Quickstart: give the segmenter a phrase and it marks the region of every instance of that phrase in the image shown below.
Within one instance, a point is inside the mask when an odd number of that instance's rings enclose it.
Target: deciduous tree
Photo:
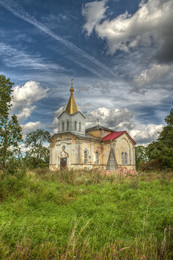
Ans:
[[[158,165],[159,163],[162,167],[163,168],[169,168],[173,169],[173,109],[171,109],[170,114],[165,118],[166,126],[163,127],[163,129],[159,135],[159,136],[156,142],[153,142],[147,146],[146,151],[148,157],[150,161],[155,160],[155,162],[158,161]]]
[[[10,103],[12,98],[11,93],[12,95],[12,87],[14,83],[11,82],[9,78],[7,80],[6,77],[4,75],[0,75],[0,125],[2,125],[4,121],[8,119],[9,112],[10,106],[11,108],[11,103]]]
[[[7,158],[12,154],[17,151],[18,152],[20,151],[19,144],[19,143],[22,139],[22,129],[18,122],[17,117],[18,116],[14,115],[9,120],[9,113],[11,105],[12,95],[12,87],[14,83],[13,83],[3,75],[0,75],[0,157],[1,163],[3,168],[5,168]]]
[[[140,165],[141,164],[146,162],[148,158],[146,152],[146,147],[141,145],[137,146],[136,146],[135,150],[136,160],[136,164],[137,170]]]
[[[31,161],[35,167],[39,166],[41,162],[49,164],[48,163],[49,150],[46,146],[46,143],[50,137],[50,133],[47,131],[40,129],[35,130],[37,131],[33,131],[28,134],[27,134],[25,142],[27,148],[29,148],[27,152],[26,153],[26,157],[27,161]]]

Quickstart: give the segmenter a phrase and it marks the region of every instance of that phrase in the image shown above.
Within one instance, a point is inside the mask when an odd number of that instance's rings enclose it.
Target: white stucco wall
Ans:
[[[58,131],[59,133],[64,132],[70,132],[74,133],[78,135],[85,135],[85,118],[80,112],[74,113],[76,114],[71,115],[66,112],[63,112],[58,119]],[[64,130],[63,132],[62,126],[62,122],[64,122]],[[81,123],[81,131],[79,131],[79,123]],[[67,120],[69,123],[69,129],[67,129]],[[77,128],[75,131],[75,122],[77,122]]]

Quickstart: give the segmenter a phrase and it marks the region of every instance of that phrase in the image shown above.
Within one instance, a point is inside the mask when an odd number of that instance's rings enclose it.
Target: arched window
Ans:
[[[124,152],[122,152],[121,157],[122,160],[120,161],[122,161],[122,165],[124,165]]]
[[[97,150],[96,155],[96,165],[100,164],[99,163],[99,152]]]
[[[69,129],[69,121],[67,121],[67,132]]]
[[[75,121],[74,124],[74,130],[77,130],[77,121]]]
[[[64,131],[64,122],[62,122],[62,131]]]
[[[79,131],[81,131],[81,122],[79,122]]]
[[[84,152],[84,164],[87,164],[88,162],[88,151],[86,149]]]
[[[124,164],[127,165],[127,153],[125,152],[124,160]]]

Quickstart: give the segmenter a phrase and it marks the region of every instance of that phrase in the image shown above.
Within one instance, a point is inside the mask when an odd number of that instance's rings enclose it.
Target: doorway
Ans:
[[[60,158],[60,169],[62,169],[66,168],[67,164],[67,158]]]

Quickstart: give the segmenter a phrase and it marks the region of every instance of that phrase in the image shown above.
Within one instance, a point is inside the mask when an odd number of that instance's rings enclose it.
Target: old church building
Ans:
[[[74,93],[73,82],[70,91],[70,97],[67,105],[65,110],[59,115],[58,120],[58,133],[54,134],[49,140],[50,144],[50,159],[49,166],[50,170],[58,170],[66,166],[69,169],[91,169],[95,167],[100,169],[107,170],[115,170],[120,167],[126,167],[129,169],[135,169],[135,142],[126,131],[119,131],[117,132],[111,129],[109,129],[103,126],[97,125],[87,129],[85,127],[85,123],[86,119],[84,115],[78,110],[74,97]]]

